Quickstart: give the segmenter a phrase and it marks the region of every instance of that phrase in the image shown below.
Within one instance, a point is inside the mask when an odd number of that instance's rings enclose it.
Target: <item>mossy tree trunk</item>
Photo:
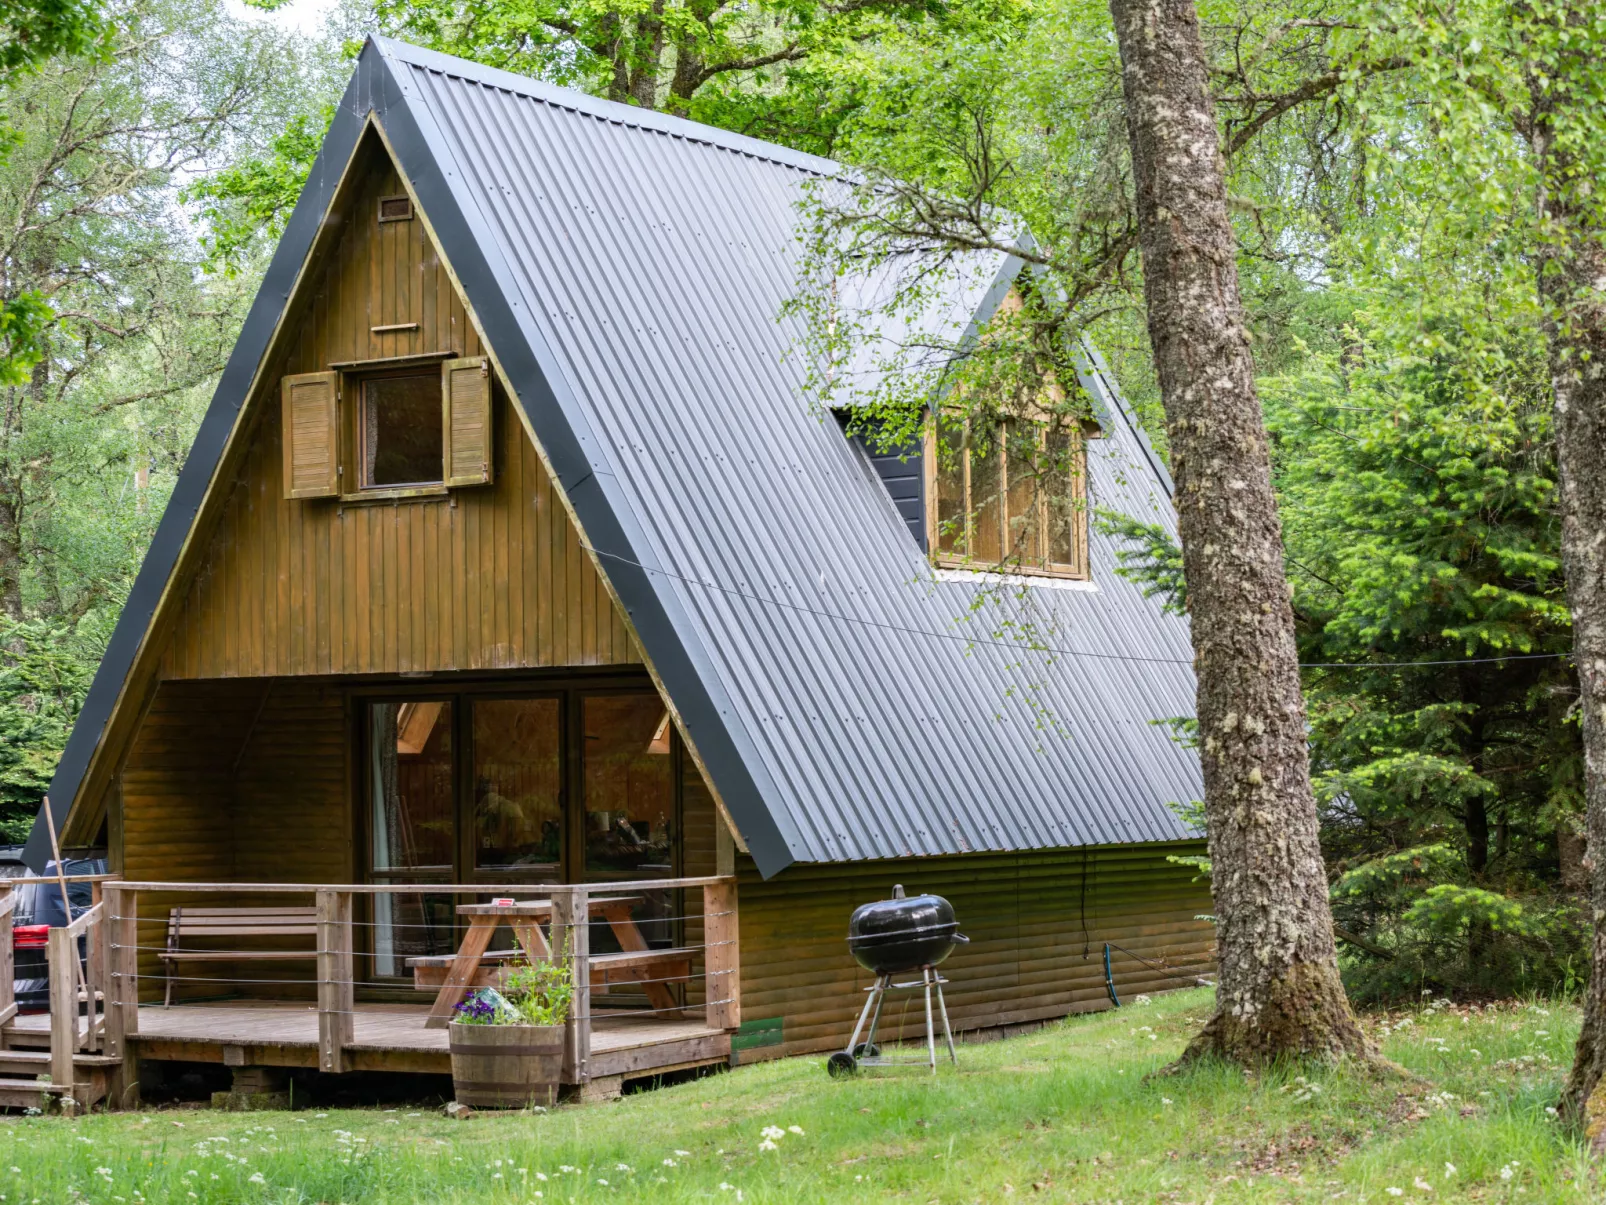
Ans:
[[[1202,40],[1192,0],[1109,0],[1121,53],[1150,338],[1167,421],[1191,624],[1220,971],[1216,1012],[1182,1058],[1216,1055],[1251,1064],[1286,1055],[1326,1059],[1372,1052],[1352,1015],[1339,977],[1307,750],[1305,718],[1279,523],[1235,261],[1236,239],[1228,218],[1225,174]]]
[[[1584,858],[1594,921],[1592,974],[1584,1002],[1583,1024],[1562,1101],[1567,1116],[1585,1125],[1595,1153],[1606,1153],[1606,896],[1606,284],[1606,217],[1594,193],[1593,174],[1572,140],[1556,138],[1557,125],[1577,131],[1575,116],[1564,111],[1569,104],[1598,106],[1594,94],[1573,97],[1563,86],[1535,87],[1535,115],[1529,127],[1543,182],[1539,205],[1548,241],[1539,279],[1550,322],[1550,355],[1567,598],[1572,617],[1584,754],[1587,848]],[[1562,71],[1551,77],[1566,80],[1584,72]]]

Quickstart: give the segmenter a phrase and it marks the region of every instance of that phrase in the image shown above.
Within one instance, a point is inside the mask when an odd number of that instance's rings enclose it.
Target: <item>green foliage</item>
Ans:
[[[59,55],[80,55],[90,52],[108,27],[100,5],[93,0],[0,0],[0,87],[19,72],[36,68],[46,60]]]
[[[549,959],[519,962],[509,968],[502,991],[525,1022],[534,1025],[559,1025],[567,1020],[573,997],[573,974],[566,944]]]
[[[1113,537],[1124,545],[1117,550],[1120,576],[1139,585],[1145,598],[1160,597],[1165,613],[1185,615],[1187,608],[1181,548],[1163,525],[1139,520],[1107,508],[1100,508],[1094,512],[1096,528],[1101,534]]]
[[[242,161],[194,182],[184,193],[185,201],[200,203],[200,215],[210,232],[204,240],[211,268],[233,273],[253,256],[272,249],[281,235],[319,151],[335,110],[333,104],[324,104],[314,112],[294,114],[285,130],[273,138],[265,156]]]
[[[0,661],[0,838],[14,843],[25,839],[45,794],[104,647],[96,635],[62,623],[36,619],[17,623],[0,618],[0,647],[6,654]]]
[[[54,314],[48,303],[38,292],[22,292],[11,299],[0,299],[0,386],[19,386],[27,381],[33,369],[47,353],[46,333]]]

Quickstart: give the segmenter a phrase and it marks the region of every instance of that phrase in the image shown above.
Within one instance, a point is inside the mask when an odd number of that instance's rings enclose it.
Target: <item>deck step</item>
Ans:
[[[57,1085],[33,1080],[0,1078],[0,1106],[18,1108],[43,1107],[47,1096],[62,1094],[66,1089],[64,1085]]]
[[[48,1050],[32,1050],[6,1049],[0,1051],[0,1078],[10,1071],[28,1073],[36,1068],[41,1073],[48,1073],[52,1056]],[[80,1067],[115,1066],[123,1062],[120,1058],[108,1055],[75,1053],[74,1064]]]

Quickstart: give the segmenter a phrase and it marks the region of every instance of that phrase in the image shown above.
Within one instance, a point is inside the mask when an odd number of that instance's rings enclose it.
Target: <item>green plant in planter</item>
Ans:
[[[566,942],[554,958],[536,962],[522,961],[511,965],[506,972],[502,989],[486,988],[470,993],[455,1007],[453,1019],[456,1023],[474,1025],[560,1025],[566,1022],[573,1001],[573,978]]]
[[[566,948],[552,959],[535,962],[521,962],[510,967],[504,979],[503,994],[520,1016],[522,1023],[534,1025],[559,1025],[567,1021],[573,997],[573,978]]]

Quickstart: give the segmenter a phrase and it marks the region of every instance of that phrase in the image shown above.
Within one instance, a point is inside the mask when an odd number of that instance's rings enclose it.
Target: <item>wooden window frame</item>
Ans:
[[[329,363],[326,373],[285,376],[280,384],[286,412],[285,443],[289,446],[288,384],[322,376],[334,379],[334,419],[337,429],[333,482],[315,493],[293,491],[287,451],[285,489],[287,498],[329,497],[345,505],[445,498],[454,490],[493,483],[495,396],[488,357],[463,357],[456,348],[424,353]],[[439,381],[442,419],[442,459],[440,480],[400,486],[362,486],[363,415],[366,384],[372,380],[428,374],[433,372]],[[452,400],[448,394],[447,378],[452,369],[476,371],[485,382],[478,406],[485,454],[478,473],[454,473],[450,457],[454,444]]]
[[[1064,423],[1073,440],[1071,540],[1073,561],[1069,564],[1044,560],[1034,563],[1023,558],[995,563],[973,559],[968,553],[974,541],[976,507],[971,500],[972,457],[969,453],[969,435],[975,416],[954,412],[943,416],[950,422],[960,420],[965,434],[961,465],[965,496],[965,528],[960,541],[966,552],[959,553],[943,550],[939,513],[938,422],[929,422],[924,443],[924,465],[927,535],[927,545],[933,565],[943,568],[1074,581],[1091,581],[1088,538],[1086,445],[1089,435],[1082,423],[1041,413],[1018,416],[1000,416],[987,420],[1000,429],[1007,421],[1029,422],[1038,429],[1037,447],[1043,450],[1051,427],[1056,421]],[[997,442],[998,494],[1002,522],[1001,547],[1010,522],[1008,441],[1000,436]],[[1033,488],[1034,523],[1039,532],[1048,532],[1048,496],[1044,490]]]
[[[411,498],[445,497],[448,491],[444,437],[442,446],[441,475],[438,481],[393,485],[366,486],[362,482],[362,466],[364,462],[364,426],[365,392],[367,384],[374,381],[430,375],[431,362],[420,361],[412,363],[346,371],[342,373],[341,398],[348,401],[342,419],[344,449],[341,458],[342,501],[349,502]],[[353,466],[352,478],[357,482],[355,488],[348,488],[344,471],[346,465]],[[439,386],[440,372],[436,366],[433,376]]]

